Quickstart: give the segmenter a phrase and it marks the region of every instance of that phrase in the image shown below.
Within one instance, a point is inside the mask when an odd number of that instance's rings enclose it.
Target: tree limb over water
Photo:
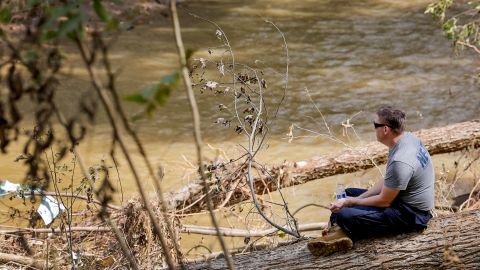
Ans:
[[[287,162],[279,166],[256,167],[258,172],[255,178],[255,190],[257,194],[263,194],[276,190],[277,186],[281,188],[302,184],[314,180],[334,175],[354,172],[371,168],[376,164],[384,164],[387,160],[387,148],[377,142],[372,142],[362,146],[344,150],[340,152],[320,156],[307,161]],[[420,130],[415,133],[424,143],[431,155],[453,152],[471,148],[480,148],[480,120],[473,120],[441,127]],[[212,199],[216,206],[225,205],[231,205],[251,198],[242,183],[246,172],[246,164],[230,163],[228,164],[212,164],[209,170]],[[205,210],[206,206],[201,199],[203,186],[200,179],[190,184],[169,194],[167,200],[171,209],[175,208],[179,213],[193,213]]]

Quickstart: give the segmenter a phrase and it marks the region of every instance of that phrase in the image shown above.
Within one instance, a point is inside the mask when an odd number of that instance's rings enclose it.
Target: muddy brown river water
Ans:
[[[289,143],[286,137],[291,124],[320,133],[326,133],[321,117],[304,89],[308,89],[312,99],[324,116],[334,135],[352,146],[375,139],[370,117],[380,105],[395,104],[407,111],[409,130],[416,130],[474,119],[480,116],[480,93],[476,76],[478,57],[468,52],[455,56],[449,43],[433,20],[423,13],[429,1],[399,1],[391,0],[337,1],[317,0],[212,1],[198,0],[185,2],[180,9],[182,32],[186,47],[195,49],[194,59],[211,57],[207,49],[221,50],[212,25],[197,19],[187,13],[192,12],[216,22],[228,36],[237,61],[263,70],[269,85],[267,97],[271,105],[278,103],[282,97],[287,60],[282,36],[265,19],[273,21],[284,34],[288,45],[289,61],[288,89],[282,106],[258,159],[267,164],[280,163],[286,160],[300,160],[323,154],[342,150],[345,146],[303,130],[297,130],[295,135],[302,136]],[[152,118],[139,120],[133,124],[141,138],[153,163],[165,167],[165,178],[162,183],[164,190],[173,190],[196,178],[191,115],[183,88],[174,90],[166,105],[160,108]],[[169,19],[159,17],[144,25],[139,25],[121,35],[116,42],[111,54],[114,67],[121,70],[117,85],[122,96],[133,93],[176,69],[178,61]],[[237,135],[232,129],[213,124],[216,119],[224,116],[218,109],[218,99],[212,95],[197,93],[201,114],[206,157],[211,159],[218,155],[230,158],[239,156],[247,142],[245,137]],[[381,176],[379,171],[375,169],[369,171],[331,177],[288,189],[283,192],[292,210],[308,203],[329,203],[337,182],[352,185],[365,185]],[[79,98],[84,90],[91,88],[85,72],[81,68],[77,54],[67,54],[72,66],[64,72],[67,76],[61,81],[59,99],[63,110],[67,115],[76,113],[70,101]],[[79,148],[89,164],[96,164],[102,159],[108,160],[109,137],[111,133],[104,116],[99,115],[97,123],[91,130],[91,134]],[[252,206],[247,204],[233,211],[220,212],[221,225],[228,227],[267,226],[254,214],[247,214]],[[11,146],[8,154],[0,156],[0,178],[16,182],[23,181],[24,169],[21,164],[12,161],[22,150],[21,143]],[[220,249],[213,238],[194,235],[184,235],[181,244],[186,251],[200,243],[214,250]],[[325,222],[329,212],[316,208],[307,208],[298,214],[299,223]],[[124,161],[120,160],[119,170],[125,198],[137,193],[136,188]],[[0,200],[0,224],[24,224],[24,221],[9,219],[9,207],[19,203],[5,200]],[[460,157],[458,153],[434,157],[438,174],[444,165],[448,168]],[[202,214],[184,218],[184,223],[208,225],[210,220]],[[352,121],[358,138],[350,128],[348,136],[344,136],[344,122],[355,115]],[[154,190],[145,167],[140,166],[145,186],[150,190]],[[125,109],[130,116],[141,110],[138,105],[125,103]],[[230,247],[242,245],[244,239],[228,239]],[[268,200],[279,201],[279,194],[271,194]],[[80,171],[76,171],[75,182],[80,178]],[[205,252],[205,250],[194,250],[191,254]],[[466,188],[471,184],[466,175]],[[282,218],[276,209],[280,223]]]

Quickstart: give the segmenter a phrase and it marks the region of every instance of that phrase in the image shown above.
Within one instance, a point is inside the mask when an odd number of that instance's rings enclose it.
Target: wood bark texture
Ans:
[[[3,265],[12,262],[26,266],[31,266],[39,269],[43,269],[46,263],[42,260],[36,260],[30,257],[21,256],[19,255],[11,254],[0,252],[0,265]]]
[[[432,219],[427,229],[420,233],[413,233],[356,242],[353,249],[345,253],[339,253],[323,257],[318,257],[311,255],[306,246],[308,241],[303,240],[294,244],[248,254],[237,255],[233,257],[236,269],[368,269],[480,269],[480,209],[452,214]],[[209,262],[188,266],[189,269],[225,269],[223,257]]]
[[[372,142],[362,146],[321,156],[307,161],[287,162],[279,166],[255,167],[257,175],[255,179],[255,190],[257,194],[263,194],[267,192],[290,186],[302,184],[310,181],[338,174],[349,173],[374,167],[374,163],[378,165],[387,162],[387,147],[377,142]],[[424,142],[431,155],[446,153],[463,150],[469,148],[480,148],[480,120],[473,120],[447,126],[421,130],[414,133]],[[246,170],[245,165],[234,163],[225,164],[214,162],[207,167],[211,182],[212,199],[216,206],[232,205],[250,198],[249,192],[245,187],[244,177]],[[201,181],[199,180],[167,195],[169,207],[185,213],[199,212],[206,209],[206,205],[204,204]]]

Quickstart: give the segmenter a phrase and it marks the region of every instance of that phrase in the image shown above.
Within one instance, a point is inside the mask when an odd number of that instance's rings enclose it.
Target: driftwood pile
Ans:
[[[30,266],[40,269],[71,269],[72,256],[69,252],[69,228],[61,225],[59,229],[19,229],[8,232],[4,231],[0,234],[0,265],[6,269],[17,269],[21,266]],[[110,228],[96,216],[95,211],[84,213],[77,224],[73,224],[71,231],[74,263],[80,269],[124,269],[128,269],[128,262],[121,250],[116,239]],[[131,199],[124,208],[113,212],[111,218],[121,231],[139,265],[144,269],[162,268],[166,266],[164,259],[163,251],[155,234],[147,213],[138,199]],[[167,239],[168,243],[172,248],[168,251],[176,261],[176,253],[173,247],[173,241],[179,241],[179,223],[177,219],[172,219],[171,223],[176,227],[176,239]],[[160,224],[165,233],[167,229],[165,223],[160,218]],[[155,212],[161,217],[160,211],[158,207]]]

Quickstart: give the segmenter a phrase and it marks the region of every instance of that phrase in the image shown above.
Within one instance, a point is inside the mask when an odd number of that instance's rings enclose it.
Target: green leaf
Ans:
[[[47,28],[51,28],[52,27],[56,24],[60,17],[65,16],[66,16],[69,10],[69,8],[64,6],[59,6],[61,7],[56,7],[48,8],[47,11],[48,17],[47,21],[43,27]]]
[[[194,54],[195,50],[191,49],[192,48],[187,48],[185,51],[186,59],[187,63],[193,54]]]
[[[106,27],[106,31],[111,31],[118,30],[119,28],[119,21],[116,19],[113,18],[109,20],[107,25]]]
[[[170,89],[168,86],[161,84],[160,84],[156,91],[154,98],[156,102],[160,105],[164,105],[170,95]]]
[[[27,2],[27,6],[29,9],[40,3],[40,1],[38,0],[28,0]]]
[[[93,3],[93,7],[98,17],[104,22],[109,22],[111,19],[110,15],[108,13],[104,7],[101,3],[101,0],[94,0]]]
[[[0,22],[3,23],[9,23],[11,19],[11,13],[9,8],[8,7],[4,7],[4,8],[0,10]]]
[[[178,72],[174,72],[174,73],[169,74],[165,76],[161,79],[160,83],[164,84],[168,86],[172,86],[176,84],[178,82],[179,78],[179,74]]]
[[[171,86],[179,80],[179,76],[178,72],[176,72],[166,76],[162,78],[161,82],[152,84],[147,86],[142,89],[140,93],[133,94],[123,98],[127,101],[139,103],[146,104],[145,112],[148,116],[152,116],[157,107],[165,104],[169,97],[171,92]]]
[[[149,101],[145,99],[143,95],[139,94],[132,94],[134,95],[130,95],[123,98],[127,101],[129,101],[139,103],[146,103]]]
[[[447,39],[449,40],[453,40],[455,36],[454,33],[450,32],[448,32],[447,35]]]
[[[146,110],[147,114],[149,117],[153,116],[153,114],[156,108],[155,104],[151,103],[149,105],[148,103]]]
[[[51,40],[57,38],[58,38],[58,32],[54,31],[45,31],[44,33],[43,31],[42,39],[45,41]]]
[[[79,30],[81,29],[82,22],[82,18],[81,14],[75,14],[66,21],[61,24],[58,32],[60,37],[62,37]]]
[[[447,22],[442,25],[442,29],[445,31],[449,31],[453,28],[455,24],[455,20],[448,20]]]
[[[158,83],[157,83],[146,86],[142,91],[142,96],[148,100],[151,100],[155,94],[156,90],[158,89],[159,85]]]
[[[278,235],[280,238],[284,238],[286,235],[286,233],[282,231],[278,231]]]

